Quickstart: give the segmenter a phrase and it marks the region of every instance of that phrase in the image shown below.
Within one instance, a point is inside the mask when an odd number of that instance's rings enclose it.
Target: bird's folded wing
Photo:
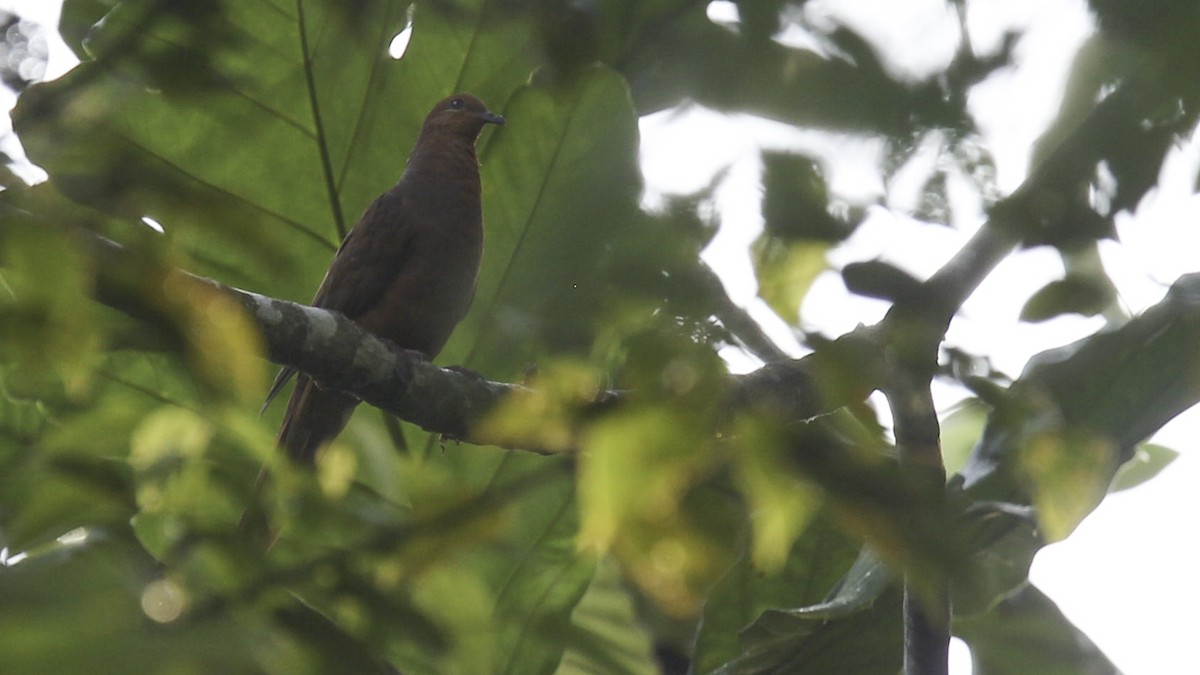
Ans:
[[[313,301],[314,306],[338,311],[353,320],[375,306],[396,277],[405,267],[412,248],[410,242],[413,231],[412,215],[407,212],[406,203],[397,187],[379,197],[371,204],[344,241],[323,280]]]
[[[368,208],[355,226],[343,241],[312,302],[312,306],[338,311],[352,320],[374,307],[396,276],[405,267],[407,254],[411,253],[411,246],[407,245],[412,227],[406,214],[404,201],[399,190],[394,188],[376,199]],[[263,412],[297,370],[285,366],[278,373],[262,407]]]

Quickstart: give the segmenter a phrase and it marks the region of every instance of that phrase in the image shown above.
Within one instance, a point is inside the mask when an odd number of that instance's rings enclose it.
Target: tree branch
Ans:
[[[173,276],[171,288],[185,288],[188,283],[226,294],[240,304],[261,331],[270,362],[299,369],[326,387],[342,390],[430,432],[447,435],[464,442],[556,455],[565,449],[544,447],[534,438],[496,437],[478,424],[507,397],[531,393],[527,386],[488,380],[469,371],[437,367],[422,354],[397,347],[366,332],[339,313],[245,291],[154,262],[154,256],[135,253],[107,239],[88,236],[98,269],[94,294],[100,302],[132,317],[163,326],[165,335],[173,335],[172,319],[148,298],[163,287],[165,278]],[[753,373],[728,377],[726,394],[729,414],[752,407],[782,421],[804,420],[862,400],[874,389],[872,329],[860,329],[801,359],[771,362]],[[579,412],[586,413],[621,403],[627,395],[618,391],[601,391]]]

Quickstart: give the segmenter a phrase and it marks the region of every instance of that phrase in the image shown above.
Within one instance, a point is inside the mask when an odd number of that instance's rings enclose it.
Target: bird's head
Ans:
[[[471,94],[461,93],[448,97],[437,103],[425,119],[422,131],[422,136],[433,134],[438,136],[449,135],[468,139],[472,143],[476,140],[484,126],[488,124],[504,125],[505,118],[489,111],[481,100]]]

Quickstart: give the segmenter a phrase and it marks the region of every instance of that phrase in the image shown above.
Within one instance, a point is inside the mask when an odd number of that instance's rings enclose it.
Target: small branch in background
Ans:
[[[953,318],[968,298],[999,263],[1016,248],[1018,241],[1008,228],[1000,227],[993,221],[987,221],[957,253],[923,284],[923,291],[918,297],[930,324],[937,327],[943,336]],[[889,317],[897,308],[893,307]]]
[[[877,346],[883,353],[884,392],[894,419],[894,430],[900,465],[917,470],[927,493],[944,510],[946,477],[940,442],[940,427],[930,387],[937,365],[937,353],[953,317],[991,270],[1015,248],[1017,241],[1010,233],[987,222],[961,250],[929,279],[897,298],[879,328]],[[904,671],[906,675],[946,675],[952,610],[948,577],[933,570],[920,570],[924,583],[918,588],[907,571],[904,590]]]
[[[936,499],[935,505],[944,511],[946,474],[940,448],[940,428],[930,389],[933,369],[936,365],[938,340],[920,346],[925,353],[899,354],[892,365],[890,382],[884,390],[894,419],[894,430],[900,465],[915,469],[927,494]],[[904,669],[905,675],[943,675],[947,674],[950,631],[951,604],[948,579],[932,570],[921,570],[923,578],[933,580],[918,588],[906,576],[903,607],[905,640]]]
[[[930,387],[937,365],[938,351],[951,322],[963,304],[996,265],[1014,250],[1018,240],[1007,230],[988,221],[936,274],[895,298],[892,308],[878,326],[874,345],[882,353],[883,390],[892,413],[900,466],[914,469],[939,512],[945,513],[945,469],[940,446],[940,427]],[[919,570],[923,583],[918,587],[913,580],[913,569],[906,572],[903,606],[905,675],[945,675],[948,671],[948,655],[952,607],[948,577],[937,570]]]
[[[714,271],[706,263],[700,262],[696,267],[699,281],[718,303],[715,314],[729,332],[752,354],[766,363],[788,360],[792,358],[785,352],[768,336],[759,323],[752,318],[746,310],[735,303],[726,292],[722,283]]]

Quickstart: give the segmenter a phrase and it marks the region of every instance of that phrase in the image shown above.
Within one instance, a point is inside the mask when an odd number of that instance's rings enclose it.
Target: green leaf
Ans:
[[[1100,502],[1107,492],[1111,478],[1116,469],[1114,448],[1109,440],[1080,431],[1037,433],[1028,438],[1018,452],[1018,462],[1031,494],[1041,528],[1048,543],[1066,538],[1075,528]]]
[[[574,487],[559,481],[550,493],[538,495],[538,505],[549,518],[523,518],[524,523],[533,526],[536,538],[518,543],[523,558],[512,566],[497,594],[495,612],[501,626],[499,633],[502,646],[491,672],[516,674],[520,673],[551,672],[562,659],[567,638],[565,629],[592,581],[596,568],[595,560],[591,556],[578,554],[575,541],[579,523]]]
[[[7,372],[4,379],[8,395],[20,398],[55,397],[60,390],[71,398],[80,398],[91,384],[91,370],[106,340],[91,298],[90,261],[82,246],[61,230],[30,221],[5,207],[4,257],[0,272],[0,360]]]
[[[30,158],[59,179],[72,198],[130,218],[151,215],[202,265],[199,271],[278,296],[308,299],[342,234],[372,199],[396,181],[429,106],[454,90],[471,90],[499,109],[534,67],[528,57],[526,24],[509,20],[482,1],[423,6],[413,16],[413,38],[402,60],[392,59],[386,51],[393,37],[406,25],[408,1],[367,0],[347,13],[340,3],[310,1],[276,8],[263,3],[217,2],[198,7],[146,2],[120,3],[90,37],[90,49],[112,63],[106,68],[88,60],[62,79],[30,89],[13,114]]]
[[[163,584],[155,563],[124,538],[107,536],[101,531],[93,531],[80,543],[58,545],[13,565],[0,567],[0,600],[6,609],[0,620],[0,652],[5,655],[5,669],[32,675],[88,671],[96,674],[195,672],[262,672],[262,664],[270,664],[268,672],[316,673],[296,658],[297,646],[268,628],[261,620],[243,613],[236,619],[226,615],[191,618],[176,612],[188,610],[187,590],[170,602],[184,604],[165,614]]]
[[[1047,320],[1063,314],[1073,313],[1085,316],[1093,316],[1103,311],[1113,300],[1113,292],[1111,284],[1093,277],[1069,276],[1061,280],[1053,281],[1040,289],[1027,301],[1020,314],[1020,320],[1030,322],[1038,322]]]
[[[584,452],[580,475],[580,501],[583,512],[582,543],[601,551],[607,550],[624,529],[641,520],[663,520],[677,510],[683,494],[693,477],[707,463],[697,450],[704,446],[704,435],[689,425],[678,412],[667,409],[643,409],[612,416],[592,426],[583,442]]]
[[[860,545],[845,535],[829,514],[823,514],[812,522],[791,548],[784,567],[774,571],[764,571],[756,568],[744,554],[714,587],[706,600],[694,650],[695,672],[707,673],[736,658],[742,652],[737,636],[765,611],[814,606],[824,600],[850,567],[858,554]]]
[[[1200,302],[1200,275],[1186,275],[1174,284],[1164,300],[1117,330],[1104,331],[1076,343],[1036,354],[1005,398],[1013,404],[1000,406],[990,418],[983,437],[962,471],[967,489],[981,497],[1006,499],[1014,488],[1011,479],[1017,453],[1029,433],[1048,430],[1079,431],[1107,441],[1114,457],[1106,464],[1113,472],[1133,453],[1133,449],[1173,417],[1200,401],[1200,386],[1196,374],[1200,369],[1191,346],[1200,338]]]
[[[789,242],[805,240],[832,243],[846,238],[852,230],[849,226],[830,215],[827,183],[818,161],[810,157],[776,152],[764,152],[762,156],[763,168],[763,197],[762,208],[765,235]]]
[[[742,654],[714,672],[722,674],[789,673],[813,673],[851,672],[865,674],[894,675],[901,666],[902,638],[900,619],[901,594],[886,571],[874,556],[864,551],[849,572],[840,588],[827,601],[798,609],[766,611],[748,628],[741,633]]]
[[[4,372],[0,370],[0,467],[12,460],[19,460],[21,449],[45,432],[49,420],[40,405],[34,401],[19,400],[10,393],[4,385]],[[0,473],[5,473],[1,468]]]
[[[65,0],[62,4],[62,9],[58,29],[64,41],[81,60],[89,57],[84,44],[87,34],[98,21],[116,4],[118,0]]]
[[[504,111],[510,121],[481,153],[485,222],[487,246],[473,310],[446,348],[443,359],[517,377],[540,351],[581,354],[590,347],[609,281],[604,277],[605,259],[613,256],[612,247],[635,222],[640,179],[636,163],[638,134],[636,118],[624,79],[612,71],[598,67],[581,71],[565,81],[538,81],[517,91]]]
[[[559,675],[578,673],[621,673],[631,675],[654,675],[660,672],[654,658],[652,637],[642,625],[630,593],[624,584],[618,567],[610,559],[602,559],[596,569],[596,573],[585,594],[571,614],[571,624],[567,638],[568,648],[555,672]]]
[[[842,278],[848,290],[862,296],[893,301],[912,298],[920,291],[920,283],[916,278],[892,264],[879,260],[846,264],[842,271]]]
[[[69,531],[86,526],[120,527],[134,514],[134,506],[128,479],[119,467],[103,463],[72,459],[48,461],[42,458],[32,458],[16,467],[10,466],[0,484],[0,505],[0,526],[7,546],[14,552],[25,551],[54,540]]]
[[[1142,485],[1158,475],[1179,457],[1179,452],[1163,446],[1151,443],[1145,443],[1138,446],[1132,457],[1119,468],[1109,488],[1109,492],[1118,492]]]
[[[971,451],[979,441],[985,427],[990,408],[979,399],[969,399],[957,405],[940,421],[942,454],[946,472],[948,476],[960,470],[966,463]]]
[[[821,508],[824,496],[819,487],[790,471],[784,447],[777,435],[763,430],[760,425],[747,424],[738,430],[735,457],[736,476],[740,487],[748,500],[749,517],[752,528],[751,558],[756,568],[768,573],[778,571],[788,560],[793,544]]]
[[[1052,601],[1033,585],[1025,584],[1019,591],[1011,594],[986,615],[955,622],[953,632],[967,641],[971,649],[974,672],[983,675],[1019,675],[1034,672],[1049,675],[1074,675],[1080,673],[1100,675],[1115,675],[1120,672],[1087,637],[1066,618]]]
[[[966,565],[956,570],[952,583],[953,610],[955,618],[965,618],[991,611],[999,602],[1028,581],[1029,569],[1036,554],[1044,543],[1033,507],[1006,502],[978,502],[963,506],[967,526],[962,529],[970,539],[971,555]],[[962,495],[952,490],[952,499],[956,500]]]
[[[716,454],[708,451],[707,433],[702,426],[687,422],[695,413],[667,406],[642,405],[609,415],[590,426],[583,437],[579,477],[581,528],[578,536],[581,549],[605,552],[611,550],[625,570],[668,616],[685,617],[696,613],[703,593],[729,565],[733,533],[730,509],[717,492],[696,484],[713,469]]]
[[[806,242],[788,243],[775,239],[763,237],[756,241],[752,248],[756,276],[759,286],[759,294],[779,316],[793,326],[799,322],[801,304],[818,275],[828,267],[826,255],[830,245],[820,242]]]

